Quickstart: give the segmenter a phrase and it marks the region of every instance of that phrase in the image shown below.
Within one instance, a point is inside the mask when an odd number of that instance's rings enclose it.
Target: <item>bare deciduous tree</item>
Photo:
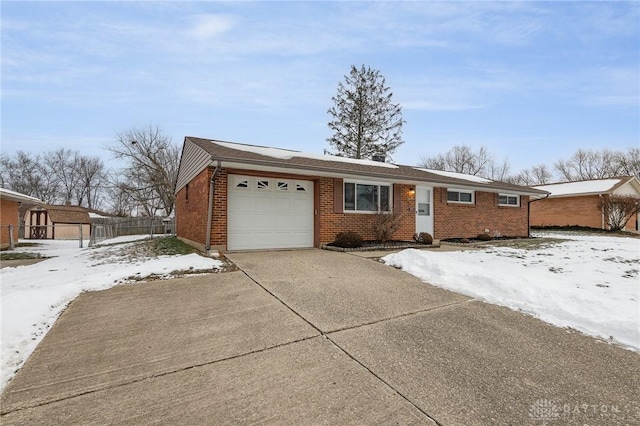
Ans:
[[[640,148],[636,147],[629,147],[626,152],[618,152],[616,156],[616,160],[618,165],[618,169],[620,174],[626,176],[636,176],[640,178]]]
[[[175,199],[174,190],[179,163],[180,152],[178,147],[172,144],[170,137],[162,133],[158,126],[150,125],[145,127],[129,129],[117,135],[117,141],[106,148],[114,154],[115,158],[125,160],[128,164],[121,173],[126,182],[121,188],[134,200],[145,215],[154,216],[160,211],[166,215],[170,215],[173,211]]]
[[[0,175],[2,175],[3,186],[15,191],[38,198],[47,203],[51,203],[55,202],[58,196],[60,186],[56,178],[49,170],[44,167],[41,157],[37,154],[33,155],[23,151],[17,151],[14,158],[4,155],[0,159]]]
[[[108,211],[120,217],[128,217],[132,216],[136,208],[136,203],[130,196],[127,187],[128,185],[122,181],[119,171],[111,172],[107,177],[107,182],[104,189],[106,202]]]
[[[559,160],[555,163],[555,167],[563,179],[570,181],[599,179],[617,176],[621,174],[618,162],[618,153],[607,149],[599,151],[578,149],[568,160]]]
[[[629,220],[640,212],[640,198],[629,196],[623,196],[609,195],[611,196],[606,196],[601,199],[600,206],[603,210],[609,230],[615,231],[623,229]]]
[[[444,154],[440,154],[430,157],[422,157],[420,166],[429,169],[448,171],[478,176],[494,180],[504,180],[508,178],[509,164],[506,159],[501,163],[497,163],[486,147],[481,147],[475,152],[470,146],[464,145],[456,145]]]
[[[89,208],[96,209],[100,209],[104,196],[103,190],[106,182],[106,174],[103,162],[97,157],[91,157],[79,156],[76,163],[78,178],[78,183],[75,189],[76,198],[78,205],[85,205]]]
[[[79,184],[78,164],[80,155],[78,151],[72,151],[68,149],[61,148],[45,155],[44,162],[44,166],[57,180],[61,189],[62,201],[71,202],[75,191]]]
[[[553,174],[544,163],[524,170],[517,174],[508,178],[507,181],[515,184],[527,186],[544,185],[550,183],[553,178]]]

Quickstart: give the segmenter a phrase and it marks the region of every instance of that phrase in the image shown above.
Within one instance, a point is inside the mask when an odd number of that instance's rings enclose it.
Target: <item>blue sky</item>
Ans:
[[[623,149],[640,144],[640,2],[360,2],[54,2],[2,1],[2,151],[10,154],[20,149],[38,153],[64,147],[111,161],[103,146],[114,140],[116,132],[155,123],[179,145],[186,135],[287,148],[320,154],[328,145],[327,109],[350,66],[364,64],[380,70],[403,109],[405,142],[394,155],[395,163],[416,164],[422,157],[446,151],[454,145],[486,146],[498,159],[509,158],[513,172],[540,163],[551,164],[579,149]]]

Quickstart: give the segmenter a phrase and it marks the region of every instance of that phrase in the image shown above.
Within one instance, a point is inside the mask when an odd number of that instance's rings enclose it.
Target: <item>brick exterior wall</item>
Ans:
[[[598,195],[589,196],[550,198],[532,202],[530,213],[532,226],[581,226],[602,229],[602,214],[600,206],[599,208],[600,199]]]
[[[17,202],[6,200],[0,200],[0,216],[1,220],[0,227],[0,248],[6,248],[10,246],[10,242],[9,225],[13,225],[13,240],[16,244],[18,242],[19,220],[19,212],[18,214],[19,203]]]
[[[375,239],[371,229],[375,215],[370,214],[348,213],[334,213],[334,178],[319,178],[320,201],[318,210],[320,233],[320,244],[333,242],[337,233],[345,231],[354,231],[358,233],[366,240]],[[400,191],[400,206],[394,205],[394,210],[402,212],[403,219],[400,229],[394,234],[393,239],[402,240],[411,240],[415,232],[415,202],[409,192],[415,186],[409,185],[394,185],[394,191]]]
[[[531,226],[580,226],[601,229],[607,229],[606,219],[603,227],[603,220],[602,211],[600,206],[601,198],[597,195],[584,196],[549,198],[531,203]],[[635,231],[637,226],[637,217],[634,215],[627,223],[624,229],[630,231]]]
[[[198,245],[204,246],[207,226],[209,187],[209,182],[215,168],[209,167],[196,176],[188,185],[180,190],[176,197],[175,211],[176,219],[176,234],[180,237]],[[227,207],[226,203],[227,197],[227,173],[223,169],[216,179],[214,191],[214,208],[212,222],[212,233],[210,241],[211,246],[220,247],[226,245],[226,236],[227,228],[226,215]]]
[[[475,204],[467,205],[447,202],[447,188],[435,187],[434,192],[434,238],[438,239],[453,238],[469,238],[474,237],[488,229],[492,235],[497,232],[503,236],[518,237],[524,237],[528,236],[527,204],[529,199],[527,196],[521,196],[519,207],[498,206],[498,193],[492,193],[475,191]]]
[[[434,188],[434,238],[439,239],[461,237],[474,237],[488,228],[492,233],[498,232],[505,236],[528,236],[527,202],[529,197],[522,196],[520,207],[498,207],[498,195],[493,193],[475,192],[475,205],[463,205],[447,203],[446,196],[446,188]],[[372,226],[374,214],[335,212],[334,207],[334,184],[340,184],[341,180],[331,178],[303,177],[314,181],[316,217],[315,221],[314,240],[316,246],[334,241],[336,233],[349,230],[357,232],[365,239],[373,239]],[[211,167],[204,170],[190,182],[188,186],[179,191],[176,198],[176,232],[178,236],[200,247],[204,246],[207,223],[209,181],[214,169]],[[210,244],[213,249],[225,250],[227,241],[227,191],[228,171],[223,169],[216,179],[212,229]],[[415,232],[415,185],[393,185],[394,210],[401,212],[403,220],[399,230],[392,237],[398,240],[411,240]],[[244,171],[247,174],[260,174]]]

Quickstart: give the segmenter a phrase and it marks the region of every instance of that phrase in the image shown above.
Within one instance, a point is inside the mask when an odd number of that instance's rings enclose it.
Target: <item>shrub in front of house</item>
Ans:
[[[346,232],[341,232],[336,235],[333,245],[338,247],[345,248],[357,248],[362,247],[364,243],[363,239],[361,235],[353,231],[344,231]]]
[[[417,243],[431,245],[433,242],[433,236],[430,234],[426,232],[422,232],[414,234],[414,239]]]
[[[373,214],[372,231],[376,240],[384,243],[391,240],[396,231],[400,228],[401,222],[401,216],[399,212],[395,210],[391,211],[379,211]]]
[[[492,236],[488,234],[485,233],[481,233],[476,236],[476,240],[483,241],[488,241],[492,240]]]

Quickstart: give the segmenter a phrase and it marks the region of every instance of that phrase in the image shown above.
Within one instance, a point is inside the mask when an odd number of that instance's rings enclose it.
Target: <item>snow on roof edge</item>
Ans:
[[[465,180],[475,183],[495,183],[491,180],[477,176],[454,172],[445,171],[415,167],[414,169],[443,176],[448,177]]]
[[[16,198],[18,198],[24,201],[31,201],[36,203],[40,203],[44,204],[44,202],[38,198],[34,197],[21,193],[7,189],[3,188],[0,188],[0,194],[2,194],[10,196]]]
[[[609,178],[607,179],[603,179],[580,181],[559,183],[543,185],[533,186],[534,189],[537,189],[550,192],[550,197],[559,196],[595,194],[605,193],[611,190],[625,178]]]
[[[329,155],[306,153],[287,149],[266,147],[211,140],[211,142],[218,145],[226,148],[249,152],[273,158],[287,160],[295,157],[319,160],[324,161],[333,161],[377,167],[398,168],[398,166],[394,164],[363,159],[354,159]]]

